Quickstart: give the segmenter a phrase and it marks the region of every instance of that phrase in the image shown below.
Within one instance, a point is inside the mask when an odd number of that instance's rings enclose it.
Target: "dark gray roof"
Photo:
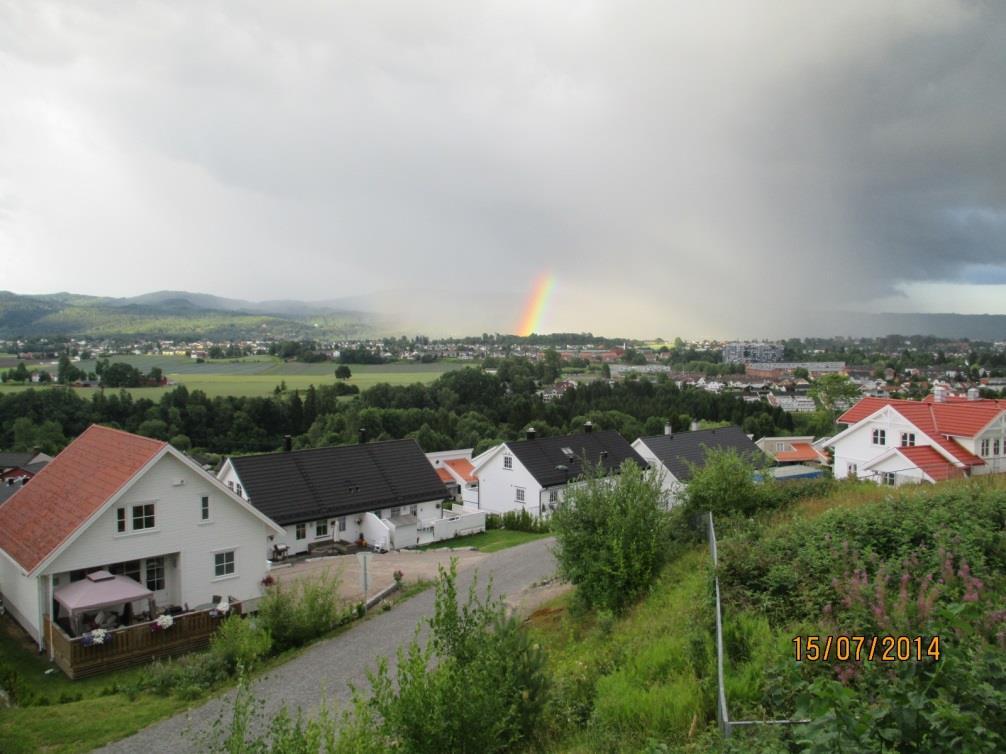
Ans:
[[[624,461],[629,460],[646,469],[647,464],[623,437],[614,430],[607,430],[563,436],[540,438],[506,443],[512,452],[542,487],[562,485],[583,473],[584,458],[592,466],[602,465],[606,471],[617,471]],[[567,470],[562,470],[559,466],[565,466]]]
[[[16,467],[21,467],[29,464],[35,454],[28,452],[0,452],[0,470]]]
[[[1,505],[14,494],[22,488],[22,484],[9,485],[5,483],[0,483],[0,505]]]
[[[231,457],[231,461],[251,504],[278,524],[285,525],[441,499],[445,497],[445,486],[415,440],[407,439],[250,456]]]
[[[684,432],[672,435],[658,435],[642,438],[643,442],[650,450],[679,481],[687,482],[691,477],[692,473],[689,463],[701,468],[705,465],[706,449],[732,449],[754,460],[764,460],[764,455],[739,426],[730,426],[722,428]]]

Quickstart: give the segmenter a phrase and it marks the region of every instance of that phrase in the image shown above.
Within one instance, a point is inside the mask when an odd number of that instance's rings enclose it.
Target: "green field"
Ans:
[[[283,361],[272,357],[247,357],[243,359],[199,362],[183,356],[115,356],[110,361],[128,363],[145,373],[155,367],[159,367],[172,383],[185,385],[189,390],[202,390],[209,396],[270,396],[278,384],[285,382],[288,390],[306,390],[310,385],[335,384],[335,362],[309,364]],[[349,365],[353,376],[347,381],[363,390],[382,382],[398,385],[431,382],[445,372],[464,367],[460,362],[439,362],[428,364],[406,362],[377,365]],[[176,386],[171,384],[165,387],[130,388],[129,392],[136,398],[144,397],[155,400]],[[0,385],[0,394],[22,390],[40,385],[17,385],[8,383]],[[57,365],[51,363],[28,364],[30,369],[44,368],[54,373]],[[94,369],[95,361],[83,361],[76,365],[87,372]],[[94,392],[94,388],[75,388],[76,392],[86,397]]]

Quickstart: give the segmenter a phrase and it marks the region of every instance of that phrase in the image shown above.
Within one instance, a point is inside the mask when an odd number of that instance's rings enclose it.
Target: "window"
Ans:
[[[243,496],[243,489],[241,484],[236,484],[235,487],[235,491],[237,495],[242,496]]]
[[[993,442],[993,456],[1000,456],[1000,439],[996,438]]]
[[[516,501],[520,503],[525,503],[525,488],[516,487],[515,489]]]
[[[558,501],[558,489],[551,489],[549,492],[549,502],[553,503]]]
[[[886,445],[886,430],[882,429],[874,429],[872,435],[872,441],[874,445]]]
[[[338,518],[338,532],[345,532],[347,528],[347,524],[346,517],[345,516]]]
[[[234,488],[234,484],[233,481],[228,481],[227,484],[228,488],[232,490],[233,492]]]
[[[395,507],[390,509],[389,518],[395,518],[401,515],[401,511],[400,507]]]
[[[122,533],[126,531],[126,508],[118,508],[116,514],[116,530],[118,533]]]
[[[324,521],[320,521],[316,522],[315,527],[315,537],[322,537],[327,536],[328,532],[328,520]]]
[[[901,447],[910,447],[915,446],[916,442],[915,434],[910,432],[903,432],[901,435]]]
[[[155,524],[154,503],[132,506],[132,528],[134,531],[154,528]]]
[[[776,448],[776,452],[784,452],[786,449],[786,443],[784,442],[776,442],[775,444]]]
[[[235,574],[235,555],[234,551],[214,553],[214,573],[215,577],[220,577]]]
[[[895,486],[895,472],[882,472],[882,484],[889,486]]]
[[[508,470],[512,470],[513,466],[513,460],[512,456],[508,455],[504,455],[503,461],[503,465],[504,469]]]
[[[306,523],[297,523],[296,526],[296,533],[295,535],[297,540],[302,540],[306,538]]]
[[[209,497],[203,496],[201,499],[201,520],[208,521],[210,516],[209,505]]]
[[[855,478],[858,476],[858,468],[856,463],[849,463],[847,466],[847,476]]]
[[[416,516],[418,516],[418,505],[411,505],[409,510],[411,515]]]
[[[990,447],[990,439],[982,439],[980,447],[980,455],[985,457],[989,457]]]
[[[106,570],[115,575],[122,575],[130,578],[142,584],[141,573],[141,567],[139,559],[110,565]]]
[[[165,587],[164,557],[146,558],[146,586],[148,590],[153,591],[163,590]]]

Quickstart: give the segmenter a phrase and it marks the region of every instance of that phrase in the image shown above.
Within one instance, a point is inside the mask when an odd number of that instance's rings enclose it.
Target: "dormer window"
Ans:
[[[911,447],[915,446],[916,442],[916,438],[914,433],[908,432],[903,432],[901,435],[901,447]]]

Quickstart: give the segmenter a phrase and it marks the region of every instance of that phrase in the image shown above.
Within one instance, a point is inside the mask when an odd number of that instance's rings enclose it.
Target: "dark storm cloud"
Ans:
[[[792,323],[797,308],[855,309],[927,282],[1002,283],[1006,256],[1006,5],[980,2],[869,2],[838,3],[389,3],[139,3],[113,11],[92,4],[38,3],[0,6],[0,80],[8,94],[0,112],[0,238],[21,266],[1,287],[25,290],[77,289],[122,295],[171,286],[253,298],[334,298],[380,290],[413,290],[398,297],[405,314],[443,308],[439,328],[456,332],[506,329],[516,320],[522,293],[537,274],[550,269],[558,280],[549,327],[643,334],[708,333],[773,334]],[[135,264],[137,249],[172,259],[152,281],[149,269]],[[451,306],[422,308],[423,291],[451,291]],[[33,260],[66,260],[39,276]],[[111,266],[122,271],[114,282],[99,272]],[[105,264],[79,265],[82,255]]]

